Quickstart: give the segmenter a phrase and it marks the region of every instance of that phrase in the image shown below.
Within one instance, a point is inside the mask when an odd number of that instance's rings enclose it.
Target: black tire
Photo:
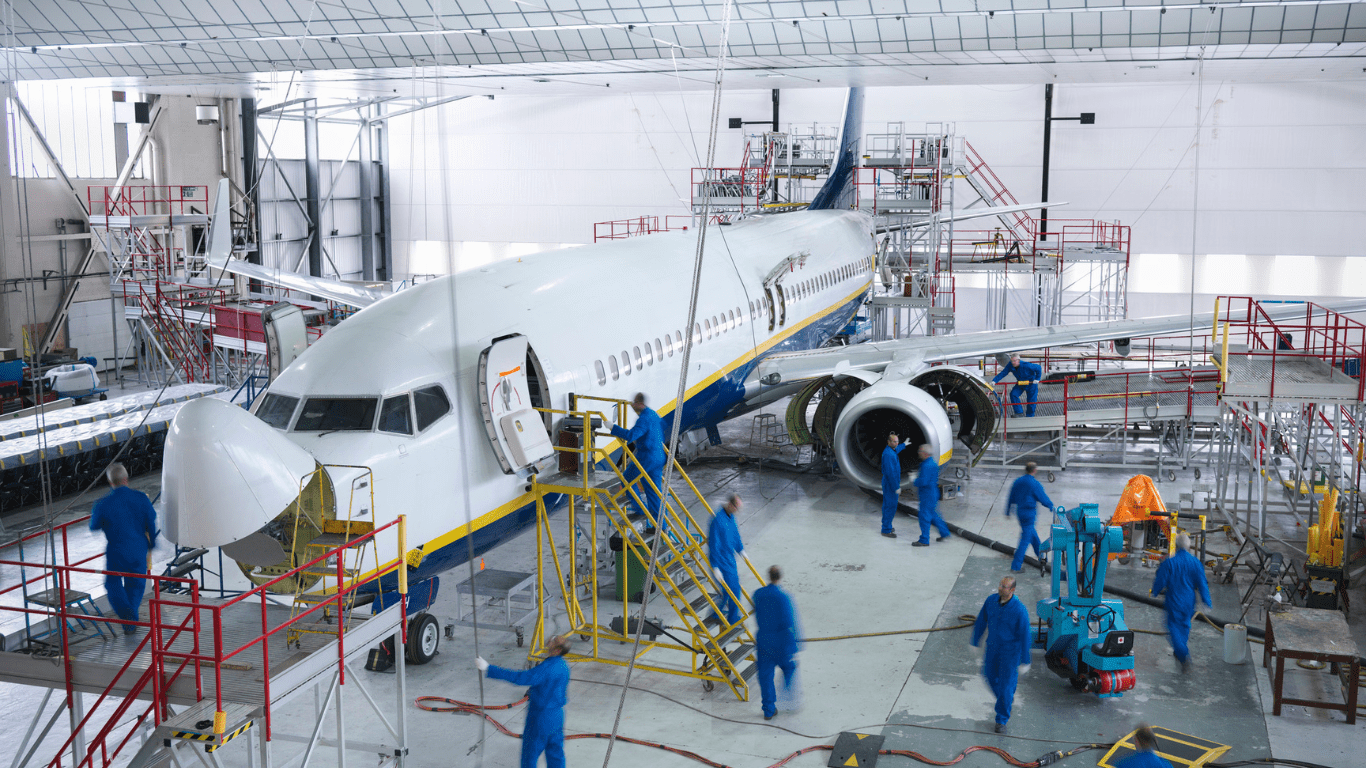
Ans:
[[[1048,481],[1051,483],[1055,482],[1056,477],[1054,473],[1050,471],[1047,476]]]
[[[416,615],[409,620],[408,641],[406,645],[406,659],[410,664],[421,665],[428,663],[437,655],[440,641],[441,631],[439,623],[434,616],[424,612]]]
[[[1194,469],[1194,479],[1199,480],[1201,477],[1201,471],[1198,467]]]
[[[106,401],[108,398],[106,393],[100,393],[98,399],[101,401]]]
[[[524,636],[522,631],[518,630],[516,633],[516,643],[518,647],[522,647],[524,643]]]
[[[1169,481],[1174,482],[1176,478],[1176,474],[1173,470],[1168,470],[1167,475]]]
[[[705,692],[712,692],[714,689],[714,682],[710,680],[703,680],[702,687]]]
[[[1075,677],[1070,679],[1071,686],[1076,690],[1084,692],[1087,687],[1087,680],[1083,677]]]
[[[960,467],[955,469],[955,477],[959,478],[963,478],[966,474],[963,468]]]

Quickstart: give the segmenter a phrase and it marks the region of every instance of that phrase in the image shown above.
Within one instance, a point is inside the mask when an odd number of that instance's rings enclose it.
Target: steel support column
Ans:
[[[304,121],[305,171],[305,199],[307,215],[310,221],[310,233],[308,256],[309,274],[313,276],[323,276],[323,258],[321,216],[318,122],[317,118],[316,101],[312,101],[305,114]]]
[[[392,280],[392,258],[393,250],[390,201],[391,197],[389,166],[389,125],[382,114],[375,124],[377,134],[375,141],[379,162],[377,170],[378,204],[381,250],[380,257],[377,261],[375,280]],[[377,109],[383,110],[382,106]]]
[[[375,267],[374,188],[372,176],[373,168],[373,129],[370,120],[373,107],[367,106],[361,109],[361,129],[359,133],[359,195],[360,199],[361,261],[362,279],[368,281],[375,280]]]
[[[258,155],[258,139],[256,99],[252,98],[241,98],[241,144],[243,172],[243,187],[250,201],[251,211],[257,212],[250,221],[255,248],[244,255],[248,263],[261,264],[260,246],[261,238],[259,216],[259,199],[260,161]],[[253,281],[252,290],[259,290],[259,281]]]

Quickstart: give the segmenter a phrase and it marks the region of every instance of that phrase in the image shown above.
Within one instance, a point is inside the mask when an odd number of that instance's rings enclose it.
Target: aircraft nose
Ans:
[[[300,481],[318,466],[311,454],[239,406],[221,400],[204,398],[189,401],[176,415],[169,428],[165,444],[162,473],[166,536],[179,546],[208,547],[225,546],[249,536],[273,520],[300,495]]]

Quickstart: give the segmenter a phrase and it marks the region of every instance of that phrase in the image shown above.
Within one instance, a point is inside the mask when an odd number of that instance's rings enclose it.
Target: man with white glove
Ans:
[[[1006,734],[1019,674],[1027,669],[1030,663],[1032,642],[1029,611],[1015,595],[1016,579],[1007,575],[1000,582],[997,593],[987,598],[975,621],[971,642],[972,646],[977,647],[985,631],[987,636],[982,672],[996,697],[995,716],[995,732]]]
[[[742,507],[741,497],[737,494],[731,494],[720,511],[715,514],[710,525],[707,539],[708,555],[718,587],[724,584],[726,588],[721,588],[717,597],[717,606],[724,612],[727,623],[733,625],[741,619],[738,603],[731,599],[732,594],[737,600],[741,594],[736,556],[744,557],[744,549],[734,517]]]
[[[529,700],[522,742],[520,765],[524,768],[535,768],[542,753],[546,756],[547,768],[564,768],[564,707],[567,702],[567,688],[569,680],[569,667],[562,657],[570,650],[570,637],[566,635],[551,638],[546,644],[549,657],[529,670],[510,670],[490,664],[481,657],[476,657],[476,666],[491,679],[501,679],[517,685],[529,686]]]

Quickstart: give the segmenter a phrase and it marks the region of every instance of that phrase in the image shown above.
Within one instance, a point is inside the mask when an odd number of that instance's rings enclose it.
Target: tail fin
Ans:
[[[807,209],[815,210],[849,209],[855,204],[854,170],[858,163],[860,143],[863,131],[862,125],[864,94],[862,87],[851,87],[847,95],[845,111],[838,144],[838,149],[828,179],[814,197]]]
[[[208,237],[207,260],[218,269],[226,262],[232,251],[232,229],[231,222],[230,181],[222,178],[219,183],[214,204]]]

